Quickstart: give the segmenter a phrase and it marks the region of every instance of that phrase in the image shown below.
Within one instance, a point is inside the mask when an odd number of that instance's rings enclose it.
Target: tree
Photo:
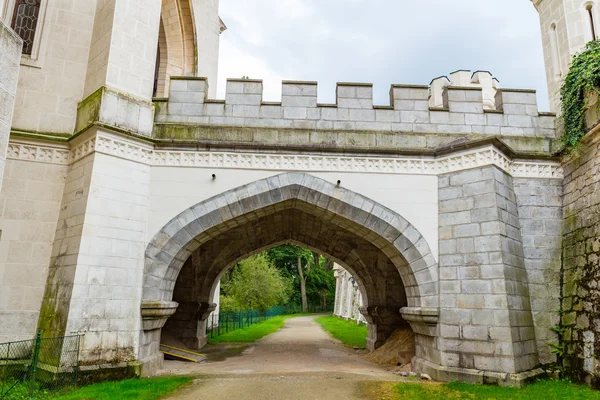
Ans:
[[[300,280],[300,285],[302,308],[302,312],[308,312],[308,304],[306,294],[306,279],[307,279],[311,269],[311,261],[309,258],[306,262],[306,273],[304,273],[302,263],[303,259],[302,255],[297,255],[297,268]]]
[[[312,304],[318,304],[322,310],[326,310],[328,304],[332,304],[335,299],[335,292],[336,282],[333,269],[327,267],[327,261],[324,257],[320,257],[320,262],[312,266],[307,282],[307,286],[306,288],[308,301]]]
[[[290,244],[286,244],[270,249],[267,253],[269,258],[285,276],[290,277],[294,283],[294,290],[291,297],[292,301],[297,304],[301,303],[304,311],[308,310],[308,304],[317,304],[325,309],[328,303],[331,302],[335,295],[335,280],[332,268],[333,261],[317,253],[295,245]]]
[[[223,285],[228,296],[236,303],[240,306],[247,309],[256,309],[262,312],[267,309],[277,305],[286,303],[289,297],[290,287],[289,281],[282,276],[278,270],[269,260],[264,253],[249,257],[242,261],[234,268],[229,281]]]

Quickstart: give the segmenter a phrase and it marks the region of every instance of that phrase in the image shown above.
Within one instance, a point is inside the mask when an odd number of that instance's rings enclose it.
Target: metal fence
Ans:
[[[25,399],[48,398],[50,392],[72,385],[76,385],[79,371],[79,352],[80,336],[71,336],[43,338],[39,332],[35,339],[14,342],[0,343],[0,399]]]
[[[210,316],[207,322],[207,335],[211,338],[237,330],[242,329],[277,316],[296,314],[302,313],[302,307],[298,305],[288,305],[286,306],[278,306],[261,312],[257,310],[235,311],[222,311],[218,314],[214,313]],[[331,312],[332,310],[309,304],[308,309],[309,313]]]

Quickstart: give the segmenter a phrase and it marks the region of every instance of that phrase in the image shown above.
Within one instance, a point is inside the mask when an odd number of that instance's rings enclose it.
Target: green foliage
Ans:
[[[225,292],[233,301],[226,300],[226,307],[239,307],[249,310],[265,310],[280,304],[284,304],[288,301],[290,289],[289,282],[282,276],[278,270],[269,260],[265,254],[259,254],[247,258],[239,263],[237,267],[233,269],[231,279],[227,282],[221,282]]]
[[[551,352],[559,357],[562,357],[564,353],[564,350],[562,345],[557,343],[549,342],[548,345],[551,349]]]
[[[337,317],[329,316],[331,317],[320,317],[315,319],[316,322],[320,324],[323,329],[335,338],[343,342],[347,346],[365,348],[366,346],[366,340],[368,329],[366,325],[361,324],[351,321],[347,321]]]
[[[114,382],[106,382],[87,386],[80,388],[68,393],[54,398],[57,400],[112,400],[116,399],[125,400],[153,400],[158,399],[179,389],[191,382],[191,378],[183,376],[179,377],[171,377],[147,379],[131,379]]]
[[[386,393],[386,399],[395,400],[407,399],[416,400],[456,400],[461,399],[484,400],[537,400],[541,399],[550,400],[560,400],[564,399],[575,400],[600,400],[600,392],[582,385],[578,385],[563,381],[549,380],[540,380],[521,389],[487,385],[477,385],[461,383],[434,384],[408,383],[395,384],[391,383],[363,383],[363,390],[368,398],[379,398],[380,393]]]
[[[564,126],[564,132],[561,139],[563,144],[567,150],[571,151],[577,148],[581,139],[586,133],[585,113],[588,106],[588,102],[586,94],[593,94],[598,95],[600,92],[600,41],[590,41],[583,52],[574,57],[570,70],[566,77],[560,92],[562,111],[562,119]]]
[[[223,312],[232,311],[239,311],[243,310],[243,307],[232,297],[221,294],[220,296],[219,303],[219,307],[220,311],[225,311]]]
[[[17,381],[10,379],[3,381],[0,380],[0,398],[4,399],[4,398],[12,400],[27,400],[31,399],[30,394],[30,382],[26,381],[26,382]],[[57,397],[54,393],[44,388],[38,383],[35,383],[33,389],[33,398],[37,400],[45,400]],[[8,392],[3,392],[2,390],[8,390]]]

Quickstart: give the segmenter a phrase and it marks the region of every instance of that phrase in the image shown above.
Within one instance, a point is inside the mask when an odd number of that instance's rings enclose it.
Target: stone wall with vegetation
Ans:
[[[563,281],[562,328],[563,338],[563,346],[557,351],[563,356],[565,369],[574,378],[582,380],[600,389],[600,131],[588,134],[580,148],[580,152],[565,164],[564,192]]]

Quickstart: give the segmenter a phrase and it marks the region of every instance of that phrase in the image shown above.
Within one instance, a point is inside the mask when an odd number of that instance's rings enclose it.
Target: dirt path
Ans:
[[[212,346],[206,349],[210,359],[202,364],[185,363],[173,361],[165,361],[165,367],[161,374],[201,375],[202,377],[195,380],[193,385],[175,395],[170,399],[200,399],[209,398],[242,400],[279,399],[358,399],[359,383],[368,380],[401,380],[385,369],[360,358],[360,352],[347,348],[324,332],[312,317],[297,317],[286,321],[282,329],[254,343],[243,350],[229,346]]]

